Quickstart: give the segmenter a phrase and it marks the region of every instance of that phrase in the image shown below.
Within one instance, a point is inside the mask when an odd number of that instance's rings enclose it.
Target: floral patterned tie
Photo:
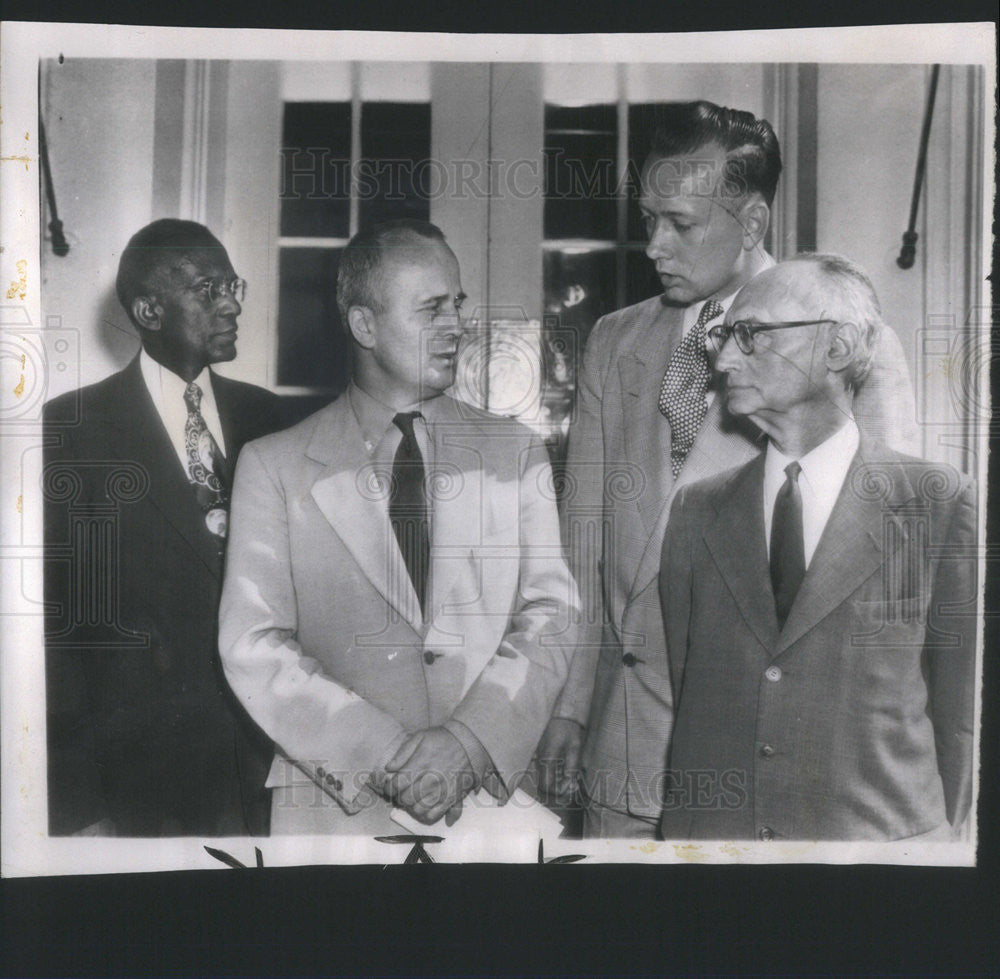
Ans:
[[[185,445],[188,463],[188,477],[194,489],[196,498],[204,513],[206,525],[210,532],[221,538],[226,538],[228,523],[229,486],[227,481],[224,458],[200,411],[200,406],[203,392],[195,382],[187,384],[184,394],[184,400],[188,410],[188,415],[185,427]]]
[[[725,313],[723,307],[717,301],[709,300],[704,305],[695,324],[677,347],[665,371],[658,401],[659,410],[669,422],[671,433],[671,470],[676,479],[693,444],[707,411],[706,395],[710,373],[705,347],[706,337],[706,324]]]

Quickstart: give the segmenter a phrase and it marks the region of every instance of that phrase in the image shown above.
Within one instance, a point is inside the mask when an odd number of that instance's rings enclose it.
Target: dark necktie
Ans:
[[[805,574],[805,559],[803,538],[802,501],[798,478],[801,472],[801,467],[798,462],[792,462],[785,468],[786,480],[776,497],[772,519],[770,554],[770,570],[779,629],[783,627]]]
[[[414,419],[421,416],[420,412],[398,413],[392,421],[402,433],[402,439],[394,458],[389,504],[389,514],[391,523],[422,610],[425,610],[425,597],[430,554],[428,510],[425,489],[425,472],[424,463],[414,431]]]
[[[705,347],[706,337],[706,324],[724,313],[723,307],[712,299],[704,304],[695,324],[675,350],[665,371],[658,401],[659,411],[669,420],[671,435],[671,467],[674,478],[678,476],[704,419],[707,410],[706,395],[710,373]]]
[[[185,442],[188,477],[193,488],[198,502],[204,512],[206,525],[211,532],[221,538],[227,537],[229,488],[224,456],[208,428],[200,411],[202,390],[196,383],[190,382],[183,393],[188,412],[185,428]]]

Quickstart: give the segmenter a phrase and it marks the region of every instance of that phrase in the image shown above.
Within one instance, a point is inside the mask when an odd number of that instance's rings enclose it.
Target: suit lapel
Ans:
[[[666,366],[681,339],[682,309],[657,304],[656,312],[643,328],[637,332],[636,341],[631,350],[619,360],[618,366],[622,393],[622,422],[625,447],[625,459],[641,467],[647,490],[639,497],[638,506],[647,536],[653,533],[659,516],[660,504],[669,494],[673,480],[670,464],[670,426],[658,409],[659,390]]]
[[[880,567],[884,558],[882,547],[884,520],[893,518],[891,511],[914,497],[904,469],[893,459],[885,457],[875,447],[864,439],[849,469],[842,488],[778,641],[776,655],[782,653],[843,602],[851,593]]]
[[[418,600],[399,548],[391,529],[388,514],[388,474],[379,474],[365,448],[361,431],[347,397],[343,397],[328,408],[320,421],[306,450],[306,455],[325,466],[309,491],[318,508],[348,549],[360,569],[387,602],[418,632],[422,630],[423,622]]]
[[[763,457],[759,456],[752,463],[736,474],[722,496],[716,520],[705,530],[704,539],[715,563],[747,624],[766,648],[773,649],[778,636],[778,627],[770,581],[764,533],[763,510]]]
[[[240,450],[249,437],[246,425],[248,420],[240,410],[234,399],[234,390],[226,379],[211,371],[211,379],[226,448],[225,455],[225,463],[231,485],[234,474],[235,462]]]
[[[218,538],[208,532],[204,521],[204,517],[143,379],[138,357],[121,373],[121,388],[116,400],[115,411],[110,422],[117,430],[116,439],[108,448],[118,453],[120,458],[137,462],[146,470],[149,478],[148,501],[157,508],[176,531],[192,548],[215,576],[220,575],[220,560]]]
[[[718,473],[727,468],[742,465],[759,453],[759,446],[746,429],[739,427],[724,411],[721,396],[717,395],[709,407],[702,426],[681,470],[664,497],[654,527],[640,561],[631,591],[633,595],[643,592],[659,571],[662,545],[674,497],[683,486]]]

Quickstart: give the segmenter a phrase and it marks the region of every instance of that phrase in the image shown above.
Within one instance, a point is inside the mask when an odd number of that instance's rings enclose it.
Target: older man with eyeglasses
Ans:
[[[865,272],[846,259],[831,255],[803,255],[763,272],[737,294],[724,323],[708,330],[729,413],[751,420],[767,437],[766,450],[751,462],[682,488],[673,504],[662,554],[660,589],[675,706],[675,722],[664,788],[663,838],[790,840],[953,840],[961,832],[971,807],[976,646],[976,506],[972,480],[953,469],[894,452],[857,428],[853,394],[869,373],[882,326],[877,299]]]
[[[211,366],[234,359],[245,282],[236,275],[225,248],[204,225],[162,218],[137,231],[121,253],[116,284],[117,296],[137,332],[141,348],[127,368],[101,381],[46,404],[46,655],[50,834],[160,836],[261,834],[267,831],[270,802],[264,783],[272,748],[232,697],[222,678],[217,649],[217,618],[233,466],[243,443],[282,427],[278,398],[264,389],[220,377]]]

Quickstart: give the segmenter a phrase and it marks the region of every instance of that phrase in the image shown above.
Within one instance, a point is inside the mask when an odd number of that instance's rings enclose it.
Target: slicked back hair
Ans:
[[[674,102],[656,106],[655,127],[651,140],[649,159],[689,156],[713,144],[720,146],[726,152],[725,194],[743,198],[754,192],[759,193],[770,208],[773,202],[782,166],[779,142],[770,123],[746,111],[722,107],[704,100],[690,102]]]
[[[351,307],[364,306],[378,313],[383,311],[382,272],[386,258],[394,248],[408,247],[428,241],[446,243],[444,234],[437,226],[427,222],[411,219],[399,219],[374,225],[358,233],[351,239],[341,255],[337,280],[337,303],[343,328],[348,332],[348,312]]]
[[[210,250],[225,255],[225,248],[206,226],[191,221],[167,218],[149,223],[133,235],[122,252],[116,278],[116,292],[119,300],[133,322],[132,305],[136,298],[154,292],[160,276],[179,265],[183,259],[196,252]]]

